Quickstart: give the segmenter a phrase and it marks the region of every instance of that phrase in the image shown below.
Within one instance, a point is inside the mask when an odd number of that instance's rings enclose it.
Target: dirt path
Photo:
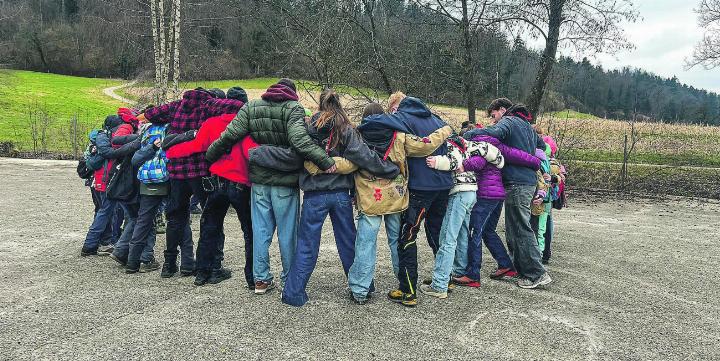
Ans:
[[[217,285],[194,287],[191,278],[160,279],[159,272],[128,275],[109,258],[78,256],[92,216],[92,204],[88,190],[76,176],[73,162],[0,158],[0,281],[0,360],[74,360],[261,359],[373,359],[534,360],[720,360],[720,280],[714,272],[720,267],[718,248],[720,205],[677,199],[670,201],[583,201],[576,198],[570,207],[554,213],[556,224],[552,262],[548,268],[555,282],[546,290],[525,291],[509,283],[488,279],[496,263],[484,252],[481,289],[458,288],[442,301],[421,295],[417,309],[406,309],[388,301],[384,293],[398,284],[392,273],[384,229],[378,239],[377,292],[370,303],[360,307],[348,300],[345,280],[334,243],[330,221],[325,222],[319,259],[307,289],[311,302],[301,309],[281,304],[278,291],[259,297],[244,288],[242,234],[235,216],[228,215],[225,226],[226,242],[225,264],[234,270],[232,279]],[[422,231],[417,240],[420,279],[432,274],[433,258]],[[271,265],[276,277],[280,274],[280,259],[276,240],[271,247]],[[154,255],[162,260],[165,236],[159,234]],[[197,241],[199,218],[194,216],[192,228]],[[500,236],[505,238],[501,217]]]
[[[103,93],[108,96],[119,101],[130,105],[135,103],[134,101],[123,97],[115,93],[115,91],[123,88],[133,86],[136,82],[137,81],[133,81],[131,82],[130,82],[115,86],[103,89]]]

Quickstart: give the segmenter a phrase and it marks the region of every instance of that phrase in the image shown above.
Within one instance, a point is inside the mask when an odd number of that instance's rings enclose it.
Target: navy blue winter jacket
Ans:
[[[516,116],[506,115],[495,125],[484,128],[477,128],[465,133],[463,138],[470,139],[479,135],[488,135],[497,138],[504,144],[510,147],[518,149],[530,154],[534,156],[536,148],[545,149],[545,144],[535,131],[527,121]],[[503,182],[506,185],[537,185],[537,180],[535,170],[526,167],[514,165],[511,163],[506,163],[502,170]]]
[[[422,137],[426,137],[442,127],[447,126],[445,122],[431,112],[419,99],[412,97],[407,97],[400,102],[397,113],[374,115],[365,119],[358,128],[362,133],[365,127],[377,126],[379,124],[385,125],[391,129]],[[409,190],[431,191],[448,190],[454,186],[451,172],[435,170],[427,166],[425,157],[407,157],[409,174],[408,186]],[[431,155],[447,155],[447,148],[444,143]]]

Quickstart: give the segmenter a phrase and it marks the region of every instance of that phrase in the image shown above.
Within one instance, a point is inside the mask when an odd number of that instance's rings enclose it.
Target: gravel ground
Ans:
[[[309,284],[311,303],[300,309],[281,304],[277,291],[264,296],[256,296],[243,287],[241,273],[242,251],[238,221],[228,216],[226,265],[238,271],[233,279],[218,285],[194,287],[191,278],[160,279],[159,273],[127,275],[107,257],[80,258],[79,251],[93,213],[89,191],[75,175],[74,162],[0,159],[0,280],[0,360],[53,359],[68,360],[293,359],[481,359],[485,360],[576,359],[720,359],[720,279],[715,271],[720,267],[720,253],[717,249],[720,205],[686,200],[658,201],[575,201],[571,207],[556,213],[555,253],[549,270],[555,282],[545,290],[526,291],[506,282],[489,280],[487,274],[494,266],[492,260],[484,265],[481,289],[458,289],[445,301],[421,296],[418,308],[409,310],[386,300],[384,293],[394,286],[386,245],[379,247],[378,293],[370,304],[358,307],[346,298],[345,283],[329,227],[325,228],[319,264]],[[421,277],[431,274],[432,256],[420,233]],[[279,253],[273,243],[273,270],[279,274]],[[156,252],[160,256],[165,237],[159,235]],[[193,226],[197,238],[197,217]]]

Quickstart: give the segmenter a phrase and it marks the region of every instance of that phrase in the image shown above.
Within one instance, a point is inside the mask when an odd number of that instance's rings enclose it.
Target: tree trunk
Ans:
[[[173,55],[173,86],[174,98],[178,97],[180,93],[179,85],[180,69],[179,53],[180,45],[180,34],[181,0],[174,0],[173,3],[174,10],[173,25],[173,31],[174,35],[173,46],[174,50]]]
[[[468,0],[462,0],[462,19],[461,23],[463,35],[464,47],[464,57],[463,66],[465,74],[463,85],[464,91],[466,98],[466,104],[468,112],[468,119],[472,124],[476,124],[476,116],[475,112],[476,108],[475,95],[475,72],[472,54],[474,51],[471,37],[468,13]]]
[[[165,18],[164,0],[158,0],[158,22],[159,42],[161,66],[160,69],[160,82],[159,86],[160,98],[162,102],[167,101],[168,80],[169,62],[169,54]]]
[[[366,1],[363,2],[364,7],[370,21],[371,30],[370,32],[374,55],[375,65],[376,69],[380,75],[383,82],[384,87],[388,94],[392,93],[393,91],[390,81],[380,55],[382,53],[378,44],[375,20],[374,15],[375,4],[374,0],[369,0],[372,1],[372,6]]]
[[[566,0],[551,0],[549,11],[549,25],[545,48],[541,57],[539,68],[527,102],[528,109],[535,118],[541,105],[548,79],[554,65],[559,39],[560,28],[563,18],[562,11]]]

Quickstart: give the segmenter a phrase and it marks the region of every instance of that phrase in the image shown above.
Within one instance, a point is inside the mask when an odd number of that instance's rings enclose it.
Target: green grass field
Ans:
[[[68,151],[72,146],[71,137],[64,141],[60,139],[64,132],[71,132],[71,119],[76,116],[79,122],[78,129],[86,130],[101,125],[106,115],[114,113],[121,103],[103,94],[102,90],[107,87],[122,84],[123,80],[100,79],[86,78],[24,71],[0,70],[0,141],[14,141],[17,147],[23,150],[32,150],[33,146],[31,123],[34,118],[39,129],[37,133],[39,138],[42,128],[39,112],[45,112],[51,120],[46,129],[46,145],[49,151]]]
[[[78,143],[84,144],[87,131],[100,126],[106,115],[114,113],[122,104],[103,94],[103,88],[122,84],[123,80],[85,78],[24,71],[0,70],[0,141],[12,141],[20,151],[39,151],[45,148],[52,152],[67,152],[73,150],[71,118],[78,116]],[[634,163],[720,167],[720,128],[691,125],[679,125],[648,123],[637,123],[642,136],[631,159]],[[622,139],[627,130],[627,123],[619,121],[607,120],[571,110],[564,110],[546,114],[538,121],[553,134],[558,130],[565,131],[564,143],[567,159],[602,162],[622,162]],[[241,80],[203,81],[183,82],[181,88],[190,89],[198,87],[226,89],[238,85],[248,90],[252,97],[257,97],[278,78],[256,78]],[[433,109],[451,124],[458,126],[467,116],[464,108],[441,105],[432,105]],[[118,94],[130,99],[137,99],[151,88],[151,83],[144,82],[129,88],[118,90]],[[42,127],[42,117],[37,117],[38,111],[46,112],[52,120],[46,132],[44,146],[38,129]],[[357,93],[351,89],[337,89],[342,92]],[[30,129],[34,121],[36,132]],[[312,87],[312,82],[306,82],[305,86]],[[307,106],[316,106],[309,101]],[[305,101],[308,94],[302,94]]]

